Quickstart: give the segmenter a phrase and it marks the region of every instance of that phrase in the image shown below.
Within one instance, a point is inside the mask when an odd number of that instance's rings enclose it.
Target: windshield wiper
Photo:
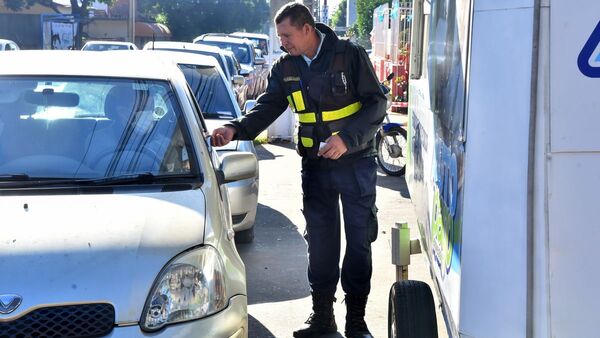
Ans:
[[[175,179],[186,179],[188,180],[196,177],[196,175],[190,174],[166,175],[158,175],[148,172],[142,172],[144,173],[127,174],[88,180],[75,181],[78,183],[88,185],[100,186],[107,185],[138,184],[143,184],[162,183],[168,180],[172,182]]]
[[[172,182],[175,180],[188,180],[198,177],[193,174],[165,175],[156,175],[149,172],[143,172],[137,173],[90,179],[76,179],[49,177],[40,177],[30,176],[26,174],[0,174],[0,180],[4,187],[12,187],[16,186],[23,187],[37,187],[60,186],[102,186],[115,185],[138,184],[167,183],[185,183],[183,182]]]
[[[22,173],[13,173],[9,174],[0,174],[0,181],[28,181],[30,180],[30,176],[28,174]]]

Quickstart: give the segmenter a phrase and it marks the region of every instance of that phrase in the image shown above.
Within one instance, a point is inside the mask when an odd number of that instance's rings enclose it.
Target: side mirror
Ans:
[[[242,112],[244,115],[257,105],[257,100],[247,100],[244,104],[244,106]]]
[[[268,69],[270,67],[268,63],[266,63],[262,65],[263,69]]]
[[[235,85],[243,85],[245,82],[245,80],[243,76],[241,75],[234,75],[232,79],[232,83]]]
[[[249,152],[237,152],[226,152],[220,156],[221,158],[221,163],[218,175],[220,184],[224,184],[254,177],[257,175],[258,169],[258,162],[256,156]]]
[[[241,69],[239,72],[239,76],[240,75],[244,77],[246,77],[250,75],[250,71],[245,69]]]
[[[256,57],[254,63],[254,65],[262,65],[266,63],[264,62],[266,62],[264,58],[260,57]]]

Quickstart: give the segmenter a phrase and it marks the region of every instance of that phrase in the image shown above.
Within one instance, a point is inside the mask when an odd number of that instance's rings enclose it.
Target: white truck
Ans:
[[[414,0],[409,90],[408,131],[409,150],[406,178],[417,215],[421,245],[428,258],[450,337],[501,338],[600,337],[600,271],[593,261],[600,256],[600,197],[600,46],[600,0]],[[389,333],[395,337],[432,337],[437,336],[431,292],[420,283],[405,280],[396,283],[391,291]],[[410,252],[410,242],[404,239],[398,244],[404,253]],[[406,256],[395,260],[406,262]]]

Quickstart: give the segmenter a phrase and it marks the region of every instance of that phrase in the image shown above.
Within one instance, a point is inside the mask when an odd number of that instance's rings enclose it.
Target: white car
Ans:
[[[20,50],[19,46],[13,41],[12,40],[0,39],[0,51],[13,51]]]
[[[137,46],[131,42],[109,41],[87,41],[81,50],[88,51],[103,51],[124,50],[138,50]]]
[[[210,56],[180,51],[166,51],[156,50],[148,52],[157,54],[176,63],[183,73],[198,102],[208,129],[212,130],[233,119],[241,117],[241,113],[234,94],[216,60]],[[256,176],[246,179],[226,184],[229,193],[233,227],[236,233],[235,238],[236,243],[248,243],[254,240],[254,227],[258,202],[259,176],[257,171]],[[244,140],[235,140],[224,146],[215,148],[220,156],[234,151],[251,152],[256,156],[255,148],[252,141]]]
[[[258,165],[253,153],[232,152],[219,158],[207,142],[208,131],[184,76],[174,64],[145,52],[109,53],[46,51],[25,51],[0,54],[0,158],[0,264],[3,272],[0,285],[0,335],[10,337],[190,337],[248,337],[248,323],[245,269],[235,247],[226,183],[255,176]]]

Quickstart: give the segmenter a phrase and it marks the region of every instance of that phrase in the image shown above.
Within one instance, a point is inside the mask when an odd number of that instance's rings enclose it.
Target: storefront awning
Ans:
[[[135,29],[135,35],[139,37],[145,37],[152,38],[153,36],[157,38],[162,37],[170,37],[171,33],[168,27],[162,24],[158,23],[136,22]]]

